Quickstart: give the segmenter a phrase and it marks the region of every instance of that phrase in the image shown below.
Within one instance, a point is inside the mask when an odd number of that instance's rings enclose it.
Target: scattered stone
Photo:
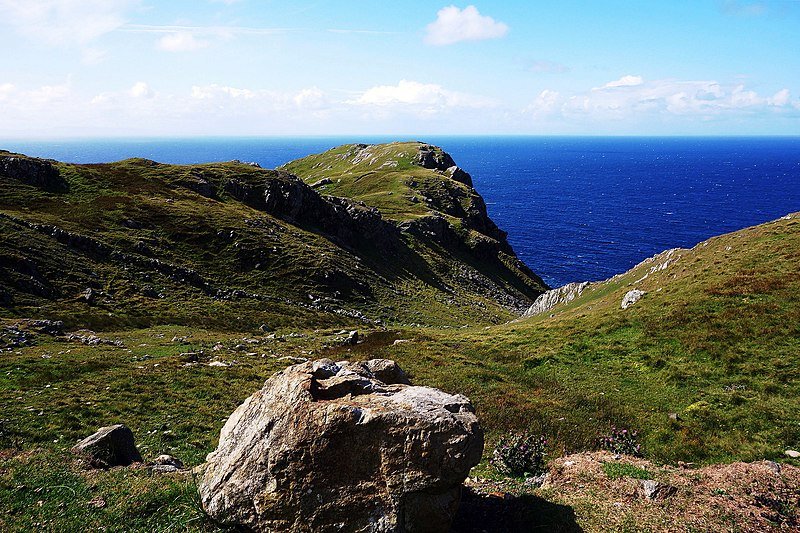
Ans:
[[[673,486],[653,480],[641,480],[641,484],[645,498],[653,501],[666,499],[673,495],[677,492],[677,488]]]
[[[329,178],[323,178],[311,184],[310,185],[311,188],[317,188],[322,186],[327,185],[332,183],[332,180]]]
[[[272,328],[270,328],[270,326],[266,324],[262,324],[259,328],[260,331],[264,333],[268,333],[272,332]]]
[[[621,309],[626,309],[630,307],[639,301],[646,293],[646,292],[636,289],[627,292],[624,296],[621,305]]]
[[[796,459],[800,458],[800,452],[799,452],[795,450],[789,449],[785,451],[785,455],[790,458]]]
[[[231,365],[232,364],[228,363],[222,361],[216,360],[208,363],[208,366],[213,367],[230,367]]]
[[[200,354],[196,352],[187,352],[185,353],[181,353],[179,356],[184,362],[193,363],[199,362],[199,358]]]
[[[350,346],[356,345],[359,341],[359,335],[358,331],[349,331],[347,338],[343,341],[343,345]]]
[[[392,345],[394,346],[399,345],[410,343],[411,341],[407,339],[396,339],[393,343]]]
[[[96,468],[107,468],[117,466],[128,466],[133,463],[142,463],[142,458],[135,444],[133,433],[129,428],[121,424],[117,424],[101,428],[97,432],[82,440],[72,448],[73,452],[83,456],[87,459],[90,466]]]
[[[178,459],[170,455],[164,454],[158,457],[147,466],[153,473],[169,473],[181,471],[185,468],[183,463]]]
[[[87,288],[80,294],[79,299],[83,300],[90,304],[94,303],[98,295],[98,291],[97,291],[92,288]]]
[[[66,338],[70,341],[76,341],[89,346],[106,345],[110,345],[120,347],[124,347],[124,343],[120,340],[113,340],[100,338],[87,330],[82,330],[82,332],[68,334]]]
[[[468,398],[425,387],[413,386],[394,380],[408,378],[394,362],[385,360],[355,363],[321,360],[292,366],[272,376],[260,391],[251,396],[233,413],[221,431],[218,449],[209,455],[199,487],[203,507],[213,518],[257,531],[340,530],[382,532],[407,531],[448,531],[459,502],[460,488],[471,467],[480,462],[483,446],[483,434]]]
[[[63,321],[41,320],[33,320],[28,323],[29,326],[39,331],[39,332],[54,336],[60,336],[64,334],[64,325]]]

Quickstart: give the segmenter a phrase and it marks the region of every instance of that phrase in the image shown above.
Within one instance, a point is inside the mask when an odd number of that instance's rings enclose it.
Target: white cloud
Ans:
[[[792,102],[788,89],[783,89],[768,97],[763,96],[741,84],[723,84],[716,81],[701,81],[666,79],[649,81],[637,76],[624,76],[619,79],[591,89],[566,95],[547,90],[541,92],[523,111],[537,117],[559,115],[564,118],[582,119],[622,120],[639,119],[656,115],[708,118],[772,111],[777,112],[788,112],[796,107]]]
[[[195,38],[193,33],[186,31],[181,31],[166,34],[157,41],[157,47],[162,50],[170,52],[182,52],[193,51],[207,47],[209,42]]]
[[[154,92],[150,88],[148,84],[140,81],[136,83],[129,89],[128,93],[131,97],[136,98],[151,98],[154,96]]]
[[[256,93],[248,89],[242,89],[226,86],[222,86],[215,84],[204,86],[193,86],[191,90],[191,98],[199,100],[209,100],[217,98],[246,99],[251,99],[255,97]]]
[[[0,101],[7,99],[15,89],[14,85],[10,83],[0,84]]]
[[[600,90],[613,88],[620,87],[628,87],[641,85],[643,83],[643,79],[641,76],[625,75],[619,79],[607,83],[601,87],[597,87],[592,90]]]
[[[362,105],[383,107],[392,106],[423,106],[431,110],[436,109],[462,107],[478,108],[483,107],[491,107],[494,102],[485,98],[449,90],[437,84],[426,84],[415,81],[401,80],[396,86],[386,85],[372,87],[360,95],[357,99],[349,102],[358,105]]]
[[[784,88],[773,95],[769,100],[770,105],[777,106],[784,106],[788,105],[791,101],[790,92],[788,89]]]
[[[323,92],[318,87],[313,87],[311,88],[303,89],[294,95],[292,99],[297,108],[302,109],[321,109],[327,106],[327,100]]]
[[[54,45],[73,43],[86,44],[97,38],[122,26],[125,22],[125,15],[128,10],[138,4],[138,0],[0,0],[0,20],[5,24],[11,25],[18,33],[34,39]]]
[[[509,29],[505,23],[495,21],[492,17],[481,15],[476,7],[472,5],[468,6],[462,10],[452,5],[441,9],[437,12],[437,19],[426,27],[426,36],[425,41],[429,44],[440,46],[453,44],[458,42],[501,38],[507,34]]]

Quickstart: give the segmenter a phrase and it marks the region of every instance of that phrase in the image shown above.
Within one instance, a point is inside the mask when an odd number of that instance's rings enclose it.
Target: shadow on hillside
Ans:
[[[556,504],[534,495],[524,495],[519,497],[481,494],[464,487],[460,506],[450,533],[506,533],[540,531],[552,532],[579,533],[583,531],[576,521],[574,510],[570,506]]]

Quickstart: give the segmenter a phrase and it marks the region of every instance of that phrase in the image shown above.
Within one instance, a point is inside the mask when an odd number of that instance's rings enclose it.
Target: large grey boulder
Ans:
[[[626,309],[632,306],[638,302],[638,301],[647,293],[638,289],[634,289],[629,291],[625,294],[621,303],[621,308]]]
[[[273,376],[234,412],[223,427],[218,448],[208,456],[199,487],[203,507],[216,520],[258,531],[447,532],[459,502],[461,486],[471,467],[479,463],[483,448],[483,434],[468,398],[431,388],[410,385],[404,372],[393,361],[377,360],[356,363],[322,360],[291,366]]]
[[[121,424],[101,428],[96,432],[82,440],[72,448],[73,452],[86,458],[90,466],[97,468],[107,468],[115,466],[127,466],[133,463],[142,462],[142,458],[135,444],[133,433],[129,428]]]

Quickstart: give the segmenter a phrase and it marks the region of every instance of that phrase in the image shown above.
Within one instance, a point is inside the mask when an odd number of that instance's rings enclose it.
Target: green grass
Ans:
[[[614,479],[629,478],[640,479],[644,480],[653,479],[653,474],[647,470],[630,464],[617,462],[605,462],[602,467],[604,472],[609,479],[616,480]]]
[[[673,252],[674,263],[660,270],[665,254],[611,280],[590,285],[579,298],[540,316],[519,321],[486,292],[456,281],[454,267],[471,266],[505,290],[534,295],[536,283],[503,254],[483,263],[464,248],[407,236],[409,263],[368,248],[349,249],[313,229],[278,219],[223,194],[211,200],[185,186],[199,175],[218,185],[231,176],[253,186],[281,175],[232,163],[181,167],[128,159],[111,165],[59,165],[71,188],[65,193],[48,193],[14,182],[0,190],[0,297],[13,296],[13,305],[0,307],[0,328],[27,318],[64,319],[69,329],[92,327],[104,338],[121,340],[125,346],[92,346],[37,334],[36,345],[4,351],[0,356],[0,450],[0,530],[75,530],[77,524],[99,527],[128,523],[131,530],[205,530],[215,527],[197,510],[191,478],[151,477],[143,470],[81,471],[70,458],[69,447],[99,427],[121,421],[132,428],[146,460],[167,452],[196,467],[213,448],[225,418],[273,373],[291,363],[285,357],[356,359],[383,357],[397,360],[415,382],[470,396],[488,435],[486,453],[508,431],[530,431],[547,436],[552,455],[594,449],[611,426],[638,430],[645,456],[654,461],[710,463],[767,459],[785,461],[784,449],[800,447],[800,220],[797,215],[706,241],[693,249]],[[324,174],[335,179],[322,193],[350,195],[379,208],[386,218],[404,222],[436,213],[454,219],[436,206],[423,208],[409,199],[435,179],[443,189],[430,197],[465,187],[410,163],[416,144],[390,145],[375,162],[353,164],[348,146],[288,165],[309,183]],[[219,300],[198,284],[145,264],[148,257],[195,272],[212,286],[260,294]],[[87,246],[70,246],[30,224],[50,224],[93,239]],[[356,328],[369,335],[364,345],[340,347],[335,331]],[[627,311],[619,307],[624,294],[634,287],[647,294]],[[103,292],[91,305],[76,296],[88,286]],[[187,365],[185,352],[202,352],[201,364]],[[267,323],[281,339],[270,339],[257,328]],[[207,366],[213,358],[235,363],[226,369]],[[308,295],[325,298],[326,307],[308,305]],[[333,310],[362,312],[372,323]],[[108,253],[87,250],[96,240]],[[390,159],[398,166],[377,172]],[[89,504],[98,494],[106,505]],[[119,251],[137,259],[120,261]],[[475,233],[461,227],[464,240]],[[255,256],[263,268],[246,261]]]

